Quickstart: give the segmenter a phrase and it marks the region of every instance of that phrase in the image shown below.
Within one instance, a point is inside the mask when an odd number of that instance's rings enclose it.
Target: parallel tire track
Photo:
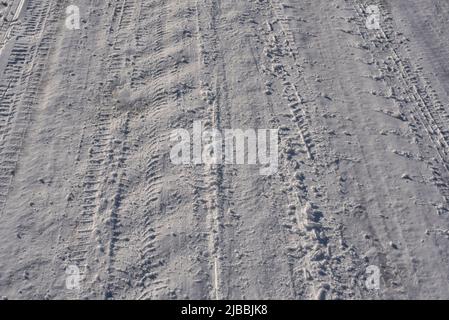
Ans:
[[[40,83],[45,69],[45,65],[57,27],[50,13],[58,6],[43,2],[36,3],[29,1],[26,10],[29,14],[25,18],[21,31],[22,36],[16,39],[4,71],[3,83],[0,84],[0,160],[0,213],[4,208],[10,187],[20,156],[30,120],[32,115],[36,97],[39,91]],[[35,46],[30,45],[32,39],[39,39]]]

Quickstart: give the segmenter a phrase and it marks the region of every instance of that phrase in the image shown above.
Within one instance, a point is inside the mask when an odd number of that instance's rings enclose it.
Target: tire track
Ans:
[[[4,48],[7,44],[8,41],[12,38],[12,34],[17,24],[26,2],[25,0],[17,0],[9,4],[6,10],[2,14],[0,28],[0,58]],[[7,17],[12,15],[11,20]]]
[[[220,165],[205,165],[205,170],[203,178],[203,184],[206,188],[205,194],[207,217],[210,227],[209,231],[210,235],[210,245],[209,250],[211,254],[211,260],[213,285],[213,289],[211,293],[211,298],[217,300],[225,298],[224,293],[222,274],[222,263],[223,255],[220,244],[224,242],[223,236],[220,225],[222,220],[223,212],[223,172],[224,168]],[[223,69],[219,70],[215,69],[215,66],[209,65],[210,70],[214,70],[210,80],[212,85],[206,83],[203,90],[208,93],[209,97],[208,102],[209,106],[206,112],[211,115],[205,126],[206,131],[214,129],[221,130],[223,119],[222,109],[219,93],[219,86],[226,83],[226,76]],[[213,54],[218,54],[219,50],[218,46],[219,42],[217,31],[217,21],[220,17],[220,0],[216,3],[205,3],[208,8],[210,5],[210,32],[208,41]],[[222,62],[222,57],[217,57]]]
[[[15,41],[5,68],[3,82],[0,86],[0,94],[2,98],[0,104],[1,134],[0,141],[1,145],[0,150],[0,213],[4,210],[10,186],[12,182],[20,156],[35,102],[36,96],[39,90],[41,77],[45,69],[45,64],[55,32],[56,26],[48,23],[50,19],[50,13],[53,6],[45,2],[40,2],[39,4],[29,1],[26,10],[30,14],[25,17],[21,33],[23,37]],[[31,39],[38,39],[37,45],[31,46]]]
[[[100,105],[93,125],[93,134],[90,140],[91,146],[88,151],[87,167],[83,180],[81,214],[75,232],[76,245],[69,248],[71,259],[80,269],[80,273],[87,285],[82,288],[81,295],[100,294],[109,299],[107,287],[101,288],[102,293],[94,293],[91,289],[91,283],[97,281],[103,277],[98,267],[98,256],[106,259],[106,278],[110,268],[109,264],[113,258],[115,237],[117,236],[115,228],[118,220],[116,208],[112,207],[109,219],[102,218],[100,214],[108,209],[108,204],[105,197],[109,190],[104,178],[109,170],[113,166],[114,156],[114,137],[111,129],[115,112],[111,108],[111,99],[121,75],[121,70],[125,67],[126,55],[122,54],[128,39],[127,35],[132,27],[132,14],[135,8],[135,2],[124,1],[116,1],[112,11],[112,15],[108,38],[111,47],[107,64],[104,70],[109,70],[104,84],[100,84],[102,95],[99,100]],[[120,192],[125,193],[126,185],[118,180],[118,187]],[[126,161],[126,155],[118,154],[117,161]],[[113,207],[117,204],[114,199]]]
[[[139,295],[139,299],[176,298],[180,294],[203,298],[217,298],[220,294],[219,266],[217,256],[213,256],[214,238],[215,220],[211,213],[218,209],[217,198],[210,194],[216,194],[215,181],[211,176],[209,169],[184,167],[181,172],[170,168],[168,156],[159,147],[157,152],[150,150],[152,156],[148,164],[147,180],[149,199],[146,204],[147,209],[144,254],[142,260],[146,262],[143,268],[145,274],[140,282],[145,283],[143,292]],[[158,118],[160,106],[166,107],[175,105],[181,119],[170,126],[186,125],[188,118],[182,100],[195,98],[199,91],[212,96],[214,88],[208,85],[212,78],[210,66],[203,63],[209,56],[203,50],[205,46],[214,46],[211,34],[206,35],[202,25],[208,23],[212,17],[208,15],[204,21],[198,17],[204,14],[203,7],[199,8],[198,4],[191,1],[178,6],[171,2],[167,22],[163,21],[160,28],[168,28],[174,16],[183,15],[198,19],[190,24],[180,26],[164,33],[162,40],[156,39],[156,55],[157,60],[154,80],[157,84],[156,88],[165,99],[161,101],[154,100],[151,104],[152,108],[151,114]],[[178,268],[171,259],[170,255],[162,241],[168,241],[166,233],[160,226],[162,219],[172,216],[173,204],[168,203],[168,195],[164,190],[162,175],[170,176],[170,171],[174,173],[180,183],[189,185],[193,196],[192,210],[193,217],[176,215],[180,221],[171,226],[176,230],[178,225],[187,234],[185,248],[190,254],[185,257],[188,267],[196,271],[193,277],[180,280],[187,282],[189,287],[179,286],[171,279],[162,277],[167,274],[162,268]],[[211,99],[207,104],[209,109],[199,108],[197,116],[209,117],[208,127],[212,126],[212,116],[204,112],[216,112],[217,108]],[[191,53],[197,60],[196,64],[184,61],[183,52],[191,47],[200,49]],[[171,43],[178,38],[184,39],[174,50],[166,47],[167,42]],[[205,75],[200,77],[190,74],[195,64]],[[167,90],[167,85],[172,86],[172,82],[165,79],[175,79],[174,90]],[[173,269],[171,273],[180,273],[180,269]],[[175,101],[166,99],[173,94]],[[160,141],[169,140],[168,136],[162,137]],[[190,211],[180,210],[179,215]],[[206,235],[209,239],[208,244],[205,240]],[[196,30],[192,26],[196,22]],[[195,259],[194,264],[189,259]],[[173,8],[179,10],[174,13]],[[160,14],[161,18],[167,14]],[[192,235],[188,232],[192,229]],[[203,261],[207,258],[208,262]]]
[[[392,69],[398,76],[402,83],[402,93],[405,97],[405,102],[412,102],[414,106],[410,113],[410,118],[417,127],[422,126],[429,139],[433,144],[439,161],[435,164],[440,166],[446,171],[444,173],[437,169],[435,165],[430,163],[436,186],[440,191],[444,199],[444,203],[449,203],[449,187],[445,181],[444,177],[448,177],[449,171],[449,131],[447,127],[447,120],[449,117],[446,113],[444,107],[434,94],[432,94],[433,90],[429,82],[424,80],[419,70],[422,69],[419,65],[413,68],[408,60],[399,55],[399,51],[392,46],[394,30],[390,23],[392,19],[384,6],[378,4],[382,10],[382,14],[385,18],[382,24],[388,26],[379,29],[376,33],[377,40],[375,46],[380,46],[385,50],[390,53],[392,58],[387,62],[392,65]],[[359,17],[358,23],[360,36],[369,44],[371,42],[367,35],[362,32],[361,25],[367,18],[364,14],[364,9],[360,4],[353,2],[354,9]],[[438,208],[440,215],[449,210],[444,205]],[[424,81],[425,90],[420,86]],[[400,44],[408,48],[406,43]]]
[[[425,113],[423,109],[432,108],[421,89],[418,88],[419,82],[411,73],[412,67],[407,59],[399,55],[399,51],[393,47],[396,40],[393,29],[390,25],[389,36],[383,28],[378,33],[374,30],[367,31],[365,24],[367,17],[363,8],[359,3],[351,1],[356,15],[355,23],[356,29],[354,34],[360,36],[363,42],[360,48],[368,51],[374,61],[368,64],[375,64],[381,75],[372,79],[382,81],[389,90],[381,96],[387,99],[393,99],[401,104],[410,103],[412,108],[408,111],[404,109],[404,114],[395,115],[399,120],[406,116],[413,121],[409,124],[410,131],[416,135],[417,142],[422,139],[417,127],[421,122],[426,133],[434,130],[425,119]],[[386,246],[373,243],[377,250],[379,262],[383,269],[386,289],[378,293],[382,296],[388,296],[398,280],[393,279],[400,279],[406,285],[405,273],[413,278],[412,282],[417,283],[423,280],[422,275],[418,272],[413,253],[416,245],[410,238],[404,236],[406,232],[406,225],[393,215],[393,224],[383,219],[378,219],[365,215],[370,224],[370,232],[375,235],[375,239],[398,239],[399,243],[406,244],[401,250],[402,256],[395,259]],[[370,178],[370,186],[375,189],[370,193],[378,195],[395,195],[395,190],[382,179],[384,191],[377,186],[370,170],[366,165],[366,176]],[[383,204],[387,201],[376,195],[376,204],[381,212],[387,212],[391,210]],[[362,151],[363,163],[368,163],[362,142],[358,138],[357,145]],[[435,178],[441,175],[431,163],[426,161]],[[393,19],[384,12],[385,21],[382,21],[381,25],[387,24]],[[420,217],[429,229],[431,224],[428,218],[424,215]],[[402,294],[413,294],[415,289],[410,286]],[[420,151],[419,158],[426,159]],[[401,84],[396,83],[394,79],[399,79]],[[385,233],[386,237],[376,233]],[[435,141],[430,133],[430,140]],[[359,195],[362,199],[366,197]],[[382,57],[387,57],[383,61]]]
[[[298,87],[302,87],[305,95],[313,95],[311,90],[303,75],[304,68],[299,61],[300,54],[290,27],[291,19],[286,12],[286,8],[294,8],[294,5],[284,5],[277,1],[269,1],[269,6],[265,10],[272,13],[272,18],[266,21],[267,37],[265,41],[264,58],[268,67],[264,68],[264,73],[269,76],[270,96],[274,92],[281,92],[290,113],[291,124],[280,126],[283,133],[283,152],[286,158],[283,162],[283,169],[286,175],[284,181],[285,189],[295,191],[288,196],[289,204],[287,211],[290,217],[288,226],[300,234],[300,244],[296,243],[297,238],[293,237],[287,249],[290,257],[294,256],[292,274],[296,288],[296,295],[307,298],[323,299],[352,296],[354,290],[349,290],[345,283],[338,281],[336,277],[342,274],[340,265],[335,260],[334,256],[344,256],[348,263],[354,265],[359,264],[350,252],[341,251],[342,242],[339,223],[332,217],[325,213],[334,210],[329,204],[325,196],[327,188],[320,183],[320,175],[324,174],[328,161],[325,156],[328,149],[324,143],[325,139],[321,134],[312,130],[312,116],[308,111],[315,109],[313,105],[314,97],[306,99],[299,92]],[[294,134],[299,135],[301,143],[299,147]]]
[[[167,45],[173,32],[169,26],[173,14],[171,2],[165,0],[152,2],[147,14],[156,17],[154,32],[142,37],[138,42],[145,43],[154,43],[150,50],[152,51],[151,58],[144,59],[136,69],[139,76],[137,80],[133,80],[133,86],[151,89],[148,104],[150,108],[146,112],[146,116],[150,119],[158,119],[158,123],[151,123],[148,136],[152,139],[145,151],[145,157],[149,159],[146,163],[144,186],[145,198],[141,200],[144,204],[142,233],[138,249],[140,257],[138,275],[138,285],[141,287],[137,293],[137,299],[174,299],[177,295],[176,288],[172,288],[170,278],[165,277],[165,270],[170,262],[162,238],[167,237],[166,231],[161,225],[163,219],[168,218],[173,214],[171,210],[177,204],[170,204],[171,195],[163,178],[170,175],[168,152],[165,148],[169,137],[168,128],[163,126],[166,122],[165,112],[171,110],[172,104],[169,86],[171,85],[170,77],[174,69],[174,61],[171,50]],[[144,30],[148,27],[145,21],[142,25]]]
[[[148,104],[149,108],[144,110],[145,117],[149,119],[159,119],[159,121],[150,124],[147,137],[154,140],[149,141],[145,153],[146,160],[143,187],[145,197],[141,199],[143,211],[141,233],[137,249],[139,256],[138,267],[136,273],[138,289],[136,293],[136,299],[157,299],[161,297],[170,297],[175,293],[170,288],[169,279],[162,276],[166,262],[165,253],[161,251],[160,238],[166,235],[158,231],[159,221],[169,214],[167,210],[169,204],[165,194],[163,178],[168,172],[168,159],[164,149],[165,141],[169,140],[167,128],[162,127],[165,119],[164,114],[171,104],[167,81],[172,71],[172,60],[166,45],[171,33],[167,26],[171,11],[167,0],[160,0],[144,4],[141,13],[142,21],[138,26],[136,46],[138,62],[133,71],[131,86],[139,90],[149,90]],[[155,18],[155,29],[146,18],[151,16]],[[152,51],[152,56],[148,57],[147,51]]]

